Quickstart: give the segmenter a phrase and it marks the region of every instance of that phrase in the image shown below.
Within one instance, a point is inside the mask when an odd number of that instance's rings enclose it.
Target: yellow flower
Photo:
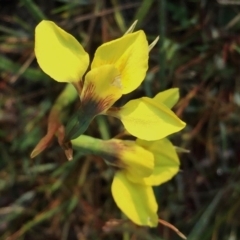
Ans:
[[[137,224],[153,227],[157,226],[158,222],[157,210],[158,207],[153,193],[152,186],[157,186],[171,179],[179,170],[180,163],[175,149],[172,144],[167,138],[155,141],[148,141],[137,139],[135,143],[135,149],[140,147],[149,153],[151,153],[154,160],[149,156],[147,157],[141,153],[135,151],[135,158],[139,163],[143,161],[145,165],[148,164],[149,168],[152,167],[151,173],[147,172],[145,176],[137,174],[136,168],[126,163],[125,168],[115,174],[112,186],[112,191],[113,197],[118,206],[131,220]],[[167,108],[171,108],[175,105],[179,98],[179,91],[177,88],[173,88],[160,93],[155,96],[153,100],[159,104],[160,103]],[[125,158],[120,158],[124,161],[128,162],[127,154],[125,154]]]
[[[141,30],[134,33],[127,34],[120,38],[101,45],[96,51],[94,58],[91,64],[91,69],[86,75],[83,88],[81,95],[81,103],[89,106],[88,100],[96,101],[96,104],[101,101],[98,105],[100,113],[105,110],[124,94],[131,92],[139,86],[144,79],[148,66],[148,43],[144,32]],[[82,78],[88,67],[89,63],[89,57],[79,42],[72,36],[59,27],[54,22],[44,20],[37,25],[35,32],[35,52],[38,63],[42,70],[56,81],[63,82],[77,82],[82,81]]]
[[[44,20],[37,25],[35,32],[35,53],[38,62],[43,71],[55,80],[61,82],[70,82],[75,84],[79,84],[79,92],[81,103],[81,107],[69,121],[66,130],[66,140],[74,139],[84,133],[95,116],[101,114],[107,114],[119,118],[130,133],[139,138],[147,140],[155,140],[163,138],[170,134],[181,130],[186,125],[173,112],[158,100],[157,96],[153,99],[145,97],[130,101],[122,107],[117,109],[110,108],[122,95],[131,92],[139,86],[145,77],[148,66],[148,61],[149,51],[157,41],[149,46],[145,34],[142,30],[133,33],[131,32],[134,27],[123,36],[117,39],[101,45],[96,51],[89,71],[87,72],[83,82],[83,76],[87,69],[89,64],[89,57],[79,42],[73,36],[69,34],[52,22]]]
[[[117,205],[125,215],[135,223],[139,225],[154,227],[158,225],[158,214],[157,216],[158,206],[153,191],[152,186],[160,185],[173,177],[179,171],[179,161],[175,150],[171,143],[168,139],[164,139],[156,141],[146,141],[142,140],[132,141],[126,141],[114,139],[104,141],[99,139],[95,139],[84,135],[72,141],[73,145],[79,150],[86,153],[90,153],[98,155],[105,159],[107,163],[119,167],[114,177],[111,189],[112,191],[113,197]]]
[[[93,154],[101,156],[110,165],[116,166],[118,170],[114,176],[111,189],[113,197],[117,205],[125,215],[135,223],[139,225],[154,227],[158,224],[159,220],[157,215],[158,207],[153,191],[152,186],[157,186],[169,180],[178,172],[180,163],[175,149],[169,140],[165,138],[154,141],[149,141],[138,139],[135,141],[125,141],[117,139],[105,140],[106,141],[83,135],[72,141],[73,146],[85,154]],[[152,99],[148,101],[153,102],[153,106],[160,104],[165,109],[170,110],[175,105],[179,98],[179,92],[177,88],[173,88],[158,94]]]

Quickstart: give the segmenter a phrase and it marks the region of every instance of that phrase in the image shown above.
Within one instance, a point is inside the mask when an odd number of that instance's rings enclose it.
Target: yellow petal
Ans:
[[[71,35],[66,32],[55,24],[54,22],[43,20],[37,26],[35,30],[35,52],[38,63],[42,70],[51,77],[55,80],[61,82],[76,82],[80,80],[85,72],[89,64],[89,56],[84,50],[80,43]]]
[[[179,98],[179,89],[177,88],[173,88],[169,89],[159,93],[153,98],[156,102],[157,103],[162,103],[168,107],[169,108],[171,108],[178,102]]]
[[[108,164],[113,165],[117,167],[125,170],[127,174],[132,176],[141,178],[149,176],[152,174],[154,166],[154,157],[152,153],[135,143],[135,141],[130,141],[114,139],[108,140],[103,140],[92,138],[93,140],[90,141],[91,149],[95,154],[100,156],[106,160]],[[75,144],[81,144],[81,140],[83,142],[85,147],[88,142],[88,139],[92,139],[89,136],[86,138],[81,137],[72,142]]]
[[[122,94],[122,90],[121,79],[119,71],[112,65],[105,65],[98,68],[93,69],[87,73],[84,84],[81,96],[81,106],[84,112],[88,115],[96,115],[105,112],[108,108],[112,106],[114,102],[120,98]]]
[[[109,111],[108,114],[120,119],[128,132],[133,135],[141,139],[148,140],[148,141],[161,139],[171,134],[179,131],[185,127],[185,123],[180,120],[170,109],[163,104],[154,102],[155,100],[145,97],[133,100],[130,101],[117,111]]]
[[[110,140],[112,144],[113,143],[116,144],[114,149],[113,155],[119,159],[122,166],[126,171],[126,175],[130,175],[133,177],[139,177],[141,178],[149,176],[152,174],[154,166],[154,158],[153,154],[149,151],[138,145],[133,141],[114,140]]]
[[[129,33],[118,39],[111,41],[100,46],[96,51],[94,59],[91,66],[93,69],[102,65],[108,64],[112,64],[118,69],[121,74],[121,79],[123,87],[122,92],[124,94],[131,92],[139,86],[145,77],[148,66],[148,43],[144,32],[140,30],[134,33]]]
[[[175,149],[170,141],[166,138],[156,141],[146,141],[138,139],[137,139],[136,143],[143,147],[154,154],[154,160],[155,158],[154,164],[155,164],[153,172],[149,177],[143,178],[133,178],[129,178],[131,181],[146,185],[155,186],[159,185],[169,180],[179,171],[179,167],[180,163]]]
[[[133,177],[146,177],[151,175],[153,171],[154,163],[154,157],[152,153],[135,143],[135,141],[127,141],[115,139],[107,140],[98,139],[85,135],[83,135],[72,141],[72,144],[80,151],[87,154],[94,154],[99,156],[106,160],[108,164],[124,169],[128,175],[130,175]]]
[[[154,195],[153,191],[151,187],[133,183],[128,180],[125,176],[123,171],[120,171],[115,174],[114,179],[112,185],[112,191],[113,197],[117,205],[125,215],[135,223],[139,225],[154,227],[156,227],[158,223],[157,209],[158,207]]]

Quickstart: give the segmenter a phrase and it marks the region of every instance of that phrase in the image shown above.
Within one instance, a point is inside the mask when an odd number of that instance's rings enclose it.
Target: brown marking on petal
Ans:
[[[111,103],[114,98],[114,95],[109,95],[104,98],[99,98],[96,92],[95,91],[95,85],[91,82],[87,85],[84,96],[82,100],[82,106],[86,114],[92,114],[96,115],[108,109],[111,105],[110,103]]]
[[[105,98],[100,99],[98,103],[98,110],[101,112],[108,109],[111,105],[112,100],[113,102],[114,96],[115,95],[110,94],[112,95],[110,95]]]
[[[125,163],[121,160],[122,156],[121,157],[121,152],[125,150],[126,146],[123,141],[107,140],[109,145],[109,150],[105,152],[102,152],[100,156],[106,160],[109,164],[116,167],[120,169],[125,169],[128,167],[126,163]]]
[[[131,152],[134,154],[136,150],[132,146],[130,143],[135,144],[135,141],[127,140],[120,140],[118,141],[114,141],[110,144],[112,144],[112,149],[114,149],[113,151],[116,163],[117,163],[116,165],[121,169],[127,169],[131,167],[127,162],[128,161],[123,162],[123,156],[122,154],[124,151]],[[130,144],[127,144],[128,143]]]
[[[84,98],[82,100],[82,104],[89,102],[92,98],[93,100],[93,97],[95,93],[95,86],[94,84],[90,82],[91,83],[88,83],[85,91]]]

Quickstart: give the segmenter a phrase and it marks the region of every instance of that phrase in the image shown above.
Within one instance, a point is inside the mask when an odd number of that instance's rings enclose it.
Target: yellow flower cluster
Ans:
[[[179,96],[178,89],[174,88],[160,93],[153,98],[144,97],[127,102],[124,106],[117,108],[111,106],[123,95],[131,92],[137,88],[145,78],[148,67],[148,60],[149,52],[156,42],[149,45],[143,30],[133,32],[134,26],[131,26],[125,35],[115,40],[103,44],[96,50],[94,58],[89,68],[89,57],[79,42],[72,36],[52,22],[44,20],[37,25],[35,33],[35,54],[40,67],[47,74],[56,81],[61,82],[73,83],[77,90],[81,103],[79,110],[70,120],[66,128],[65,141],[71,141],[76,148],[81,148],[84,139],[85,146],[87,139],[81,136],[85,131],[94,117],[100,114],[109,115],[120,119],[127,131],[138,139],[134,141],[126,141],[114,139],[106,141],[91,139],[91,144],[101,141],[100,147],[95,151],[111,164],[118,166],[120,170],[115,174],[112,185],[112,193],[115,201],[119,208],[136,224],[154,227],[158,224],[158,207],[153,193],[152,186],[160,185],[173,177],[179,171],[179,161],[175,149],[166,136],[184,129],[185,123],[178,118],[171,109],[177,103]],[[112,159],[118,160],[112,163]]]

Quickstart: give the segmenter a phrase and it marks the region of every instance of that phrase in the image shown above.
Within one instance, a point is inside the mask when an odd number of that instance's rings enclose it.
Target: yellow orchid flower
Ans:
[[[179,170],[180,163],[175,149],[171,142],[166,138],[155,141],[147,141],[139,139],[136,140],[135,144],[152,153],[154,158],[154,166],[150,175],[143,177],[133,173],[127,168],[117,173],[114,177],[112,188],[112,193],[115,201],[120,209],[134,222],[140,225],[146,225],[154,228],[158,223],[157,210],[157,206],[152,189],[152,186],[157,186],[171,179]],[[176,87],[162,92],[158,94],[154,97],[154,100],[161,103],[168,108],[172,108],[175,105],[179,98],[179,91]],[[150,162],[147,159],[140,155],[136,156],[136,158],[140,159],[144,158],[146,162]]]
[[[112,191],[113,197],[119,208],[135,223],[141,225],[146,225],[154,228],[158,223],[157,210],[157,205],[152,188],[152,186],[157,186],[171,179],[179,170],[180,163],[175,149],[171,142],[165,138],[157,141],[147,141],[139,139],[136,140],[135,144],[152,153],[154,158],[154,166],[150,175],[144,177],[140,175],[130,167],[124,169],[116,173],[112,185]],[[176,87],[157,94],[154,98],[157,102],[160,102],[168,108],[171,108],[175,105],[179,98],[179,91]],[[137,159],[143,159],[150,164],[150,160],[142,155],[134,153]],[[127,161],[126,157],[125,161]]]
[[[147,140],[154,140],[163,138],[170,134],[181,130],[185,125],[170,109],[156,99],[146,98],[146,97],[130,101],[121,108],[115,109],[110,108],[122,95],[131,92],[139,86],[145,77],[148,66],[148,60],[149,52],[156,43],[158,38],[149,46],[145,34],[142,30],[132,33],[135,22],[130,28],[125,35],[117,39],[101,45],[96,51],[89,71],[87,72],[83,82],[83,76],[87,69],[89,64],[89,57],[79,42],[71,35],[66,32],[51,21],[44,20],[37,25],[35,32],[35,52],[38,63],[42,70],[56,81],[73,83],[82,86],[77,88],[79,92],[81,103],[81,107],[69,121],[66,130],[66,140],[74,139],[84,133],[95,116],[101,114],[107,114],[119,118],[130,133],[139,138]]]
[[[131,92],[139,86],[144,79],[148,66],[148,43],[144,32],[141,30],[134,33],[129,33],[120,38],[101,45],[96,51],[94,58],[91,64],[91,69],[86,75],[81,98],[81,103],[89,105],[86,101],[92,100],[99,108],[97,113],[104,111],[112,104],[124,94]],[[82,81],[82,78],[88,67],[89,63],[89,57],[79,42],[71,35],[66,32],[51,21],[44,20],[37,25],[35,32],[35,52],[38,63],[42,70],[56,81],[63,82],[77,82]]]
[[[105,159],[107,163],[118,167],[119,169],[114,176],[112,186],[111,188],[114,200],[123,213],[136,224],[145,226],[156,227],[158,223],[158,216],[157,214],[158,208],[153,191],[152,186],[160,185],[173,177],[179,171],[179,160],[176,151],[169,140],[165,139],[150,142],[141,140],[130,141],[114,139],[108,140],[102,140],[82,135],[72,141],[73,145],[79,150],[86,153],[90,153],[98,155]]]

